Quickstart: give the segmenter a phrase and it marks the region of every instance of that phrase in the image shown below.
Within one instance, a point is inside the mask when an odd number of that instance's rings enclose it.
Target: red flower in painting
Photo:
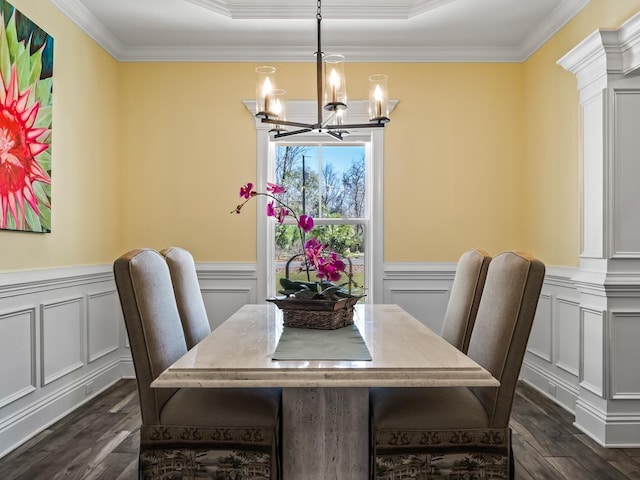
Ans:
[[[49,147],[47,143],[39,143],[38,139],[49,130],[45,128],[34,128],[40,105],[32,100],[31,89],[20,92],[15,65],[13,66],[8,84],[4,78],[0,77],[0,199],[1,208],[0,228],[6,228],[8,212],[12,215],[18,228],[22,229],[26,223],[25,219],[27,203],[35,213],[39,214],[38,201],[32,186],[34,182],[52,183],[50,178],[34,158]]]

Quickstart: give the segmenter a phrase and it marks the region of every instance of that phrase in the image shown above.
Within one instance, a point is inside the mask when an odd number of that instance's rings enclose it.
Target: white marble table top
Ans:
[[[373,357],[373,361],[275,361],[271,358],[283,329],[281,312],[273,305],[245,305],[207,337],[166,370],[152,383],[152,387],[381,387],[498,386],[499,382],[484,369],[409,314],[396,305],[357,305],[354,320]]]

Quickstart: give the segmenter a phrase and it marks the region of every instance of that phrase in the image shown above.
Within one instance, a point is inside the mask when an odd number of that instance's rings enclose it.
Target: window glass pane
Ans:
[[[322,151],[322,167],[321,194],[322,218],[365,218],[365,151],[364,146],[323,146]]]
[[[279,145],[276,149],[275,176],[276,182],[286,187],[286,192],[283,196],[283,201],[299,214],[305,214],[318,218],[319,206],[318,196],[319,176],[319,162],[318,158],[319,146],[295,145]]]

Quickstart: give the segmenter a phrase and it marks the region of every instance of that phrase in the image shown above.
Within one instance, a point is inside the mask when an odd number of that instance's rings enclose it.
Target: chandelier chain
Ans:
[[[316,18],[317,20],[321,20],[322,19],[321,10],[321,0],[317,0],[317,11]]]

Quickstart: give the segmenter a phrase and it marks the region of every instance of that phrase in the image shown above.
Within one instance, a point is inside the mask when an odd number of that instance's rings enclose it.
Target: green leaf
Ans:
[[[0,74],[4,80],[5,84],[8,84],[10,78],[11,70],[11,61],[9,48],[9,44],[7,40],[7,32],[3,21],[0,27]]]
[[[36,157],[37,163],[41,166],[43,170],[48,171],[52,170],[51,169],[51,155],[49,151],[50,150],[46,150],[42,152]]]
[[[52,123],[52,106],[44,106],[39,109],[38,115],[34,124],[35,127],[44,128],[50,128]]]
[[[45,206],[50,205],[50,195],[48,195],[44,187],[45,184],[38,182],[34,182],[32,185],[33,190],[38,201],[39,205]]]
[[[316,298],[317,294],[316,292],[307,289],[305,290],[301,290],[295,293],[295,297],[297,298],[306,299],[311,299]]]
[[[16,57],[19,53],[21,45],[18,41],[17,37],[16,20],[15,9],[7,25],[6,30],[6,39],[10,56],[10,63],[15,63]]]
[[[41,48],[33,54],[30,59],[31,69],[28,81],[29,85],[36,83],[40,77],[42,70],[42,53],[43,49]]]
[[[29,81],[31,70],[31,65],[29,51],[23,48],[20,43],[20,51],[17,56],[16,62],[16,67],[18,80],[19,90],[22,92],[26,90],[30,85]]]
[[[31,231],[38,232],[42,231],[42,228],[39,217],[33,210],[29,204],[25,202],[24,206],[25,212],[25,218],[28,226]]]
[[[48,206],[42,205],[44,206],[39,206],[40,212],[40,221],[44,230],[45,228],[47,231],[51,231],[51,210]]]
[[[337,286],[330,286],[332,287],[327,288],[320,292],[321,295],[325,297],[329,297],[333,296],[336,292],[340,291],[341,287]]]
[[[35,90],[36,100],[40,105],[40,109],[47,106],[51,105],[52,95],[52,83],[53,77],[48,78],[37,81]]]

